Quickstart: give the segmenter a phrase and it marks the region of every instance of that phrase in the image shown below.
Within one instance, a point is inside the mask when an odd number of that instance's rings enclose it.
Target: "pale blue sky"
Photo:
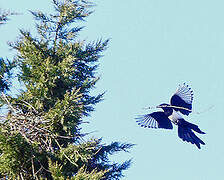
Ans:
[[[84,130],[91,131],[98,130],[91,135],[98,137],[103,137],[106,143],[113,141],[129,142],[136,144],[129,154],[121,153],[113,158],[117,160],[124,160],[128,158],[133,158],[133,166],[126,171],[124,180],[165,180],[219,180],[223,179],[224,150],[223,131],[224,123],[223,119],[224,105],[224,24],[224,1],[220,0],[137,0],[96,0],[95,12],[87,19],[86,27],[81,34],[80,38],[90,41],[100,38],[111,38],[109,48],[105,51],[105,55],[101,60],[99,71],[101,79],[97,86],[96,92],[107,90],[104,101],[97,105],[96,110],[88,120],[92,122],[84,126]],[[136,124],[134,119],[137,114],[152,112],[141,108],[158,105],[163,102],[167,103],[179,84],[184,82],[188,83],[194,91],[193,110],[201,112],[214,105],[212,109],[200,114],[192,114],[185,118],[198,126],[208,134],[199,136],[206,144],[200,151],[194,146],[184,142],[178,138],[176,126],[172,131],[165,130],[143,129]],[[5,41],[10,40],[15,40],[18,34],[18,28],[33,29],[34,22],[27,10],[39,9],[47,12],[51,11],[50,0],[33,1],[29,0],[0,0],[0,7],[4,9],[10,9],[23,14],[12,18],[6,26],[1,26],[0,43],[0,55],[10,57],[13,52],[9,51]]]

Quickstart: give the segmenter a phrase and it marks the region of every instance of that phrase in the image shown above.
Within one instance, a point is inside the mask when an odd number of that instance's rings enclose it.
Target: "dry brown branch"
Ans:
[[[7,103],[10,114],[4,116],[4,115],[0,116],[0,120],[2,120],[2,123],[0,123],[0,127],[5,130],[11,135],[20,134],[30,145],[34,144],[35,146],[38,145],[39,150],[52,153],[56,150],[61,150],[65,158],[73,165],[78,166],[63,150],[58,140],[59,139],[71,139],[79,137],[81,139],[85,135],[77,134],[73,136],[64,136],[58,135],[52,132],[51,128],[52,128],[52,119],[46,119],[46,115],[40,113],[32,106],[24,101],[21,102],[25,103],[23,105],[31,107],[28,112],[24,113],[19,109],[17,107],[18,104],[15,105],[11,104],[6,95],[3,92],[1,98]],[[45,172],[46,170],[36,156],[32,153],[32,157],[28,158],[31,164],[32,175],[34,179],[37,177],[37,174],[44,170]],[[37,169],[35,169],[35,161],[39,162],[40,167]],[[23,177],[24,173],[22,172],[20,175],[20,179],[24,179],[26,177]]]

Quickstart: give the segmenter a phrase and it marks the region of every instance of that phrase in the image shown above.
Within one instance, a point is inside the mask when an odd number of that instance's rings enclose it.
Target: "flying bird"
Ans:
[[[195,131],[196,132],[200,134],[205,134],[204,132],[200,130],[198,126],[189,122],[185,120],[184,119],[181,115],[187,115],[187,116],[192,112],[193,92],[189,86],[184,83],[185,84],[179,85],[179,86],[176,91],[173,95],[170,100],[170,104],[163,103],[158,106],[155,107],[160,108],[164,111],[162,111],[154,112],[149,114],[143,115],[136,118],[137,120],[138,125],[142,126],[143,127],[154,128],[173,129],[173,127],[172,123],[178,126],[178,136],[184,141],[189,142],[196,145],[200,150],[200,144],[205,145],[205,144],[200,138],[195,135]]]

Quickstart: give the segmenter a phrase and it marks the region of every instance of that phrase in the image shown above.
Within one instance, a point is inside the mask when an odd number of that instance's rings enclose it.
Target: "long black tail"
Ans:
[[[188,122],[183,119],[180,120],[178,125],[185,126],[183,127],[188,127],[201,134],[205,134],[205,132],[202,132],[197,125],[193,124]]]
[[[198,126],[188,122],[183,119],[180,119],[178,123],[178,136],[184,141],[191,142],[189,143],[195,144],[200,150],[200,144],[205,145],[205,144],[201,139],[197,137],[193,131],[194,131],[201,134],[205,134],[204,132],[200,130]]]

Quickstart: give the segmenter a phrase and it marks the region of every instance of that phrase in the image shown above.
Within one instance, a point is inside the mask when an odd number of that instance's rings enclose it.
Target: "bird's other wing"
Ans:
[[[176,106],[181,108],[174,108],[175,110],[180,112],[185,115],[189,115],[189,113],[191,113],[192,108],[193,96],[193,92],[189,86],[184,83],[185,84],[179,85],[179,86],[174,94],[171,98],[170,103],[172,106]]]
[[[173,128],[172,124],[170,120],[165,114],[164,112],[152,112],[154,113],[143,115],[142,115],[136,118],[137,120],[136,122],[142,127],[154,128],[158,128],[171,129]]]
[[[198,127],[198,126],[188,122],[183,119],[180,119],[178,123],[178,136],[184,141],[191,142],[189,143],[195,144],[200,150],[200,144],[205,145],[205,143],[199,138],[195,135],[194,131],[195,131],[201,134],[205,134],[205,133],[201,131]]]

